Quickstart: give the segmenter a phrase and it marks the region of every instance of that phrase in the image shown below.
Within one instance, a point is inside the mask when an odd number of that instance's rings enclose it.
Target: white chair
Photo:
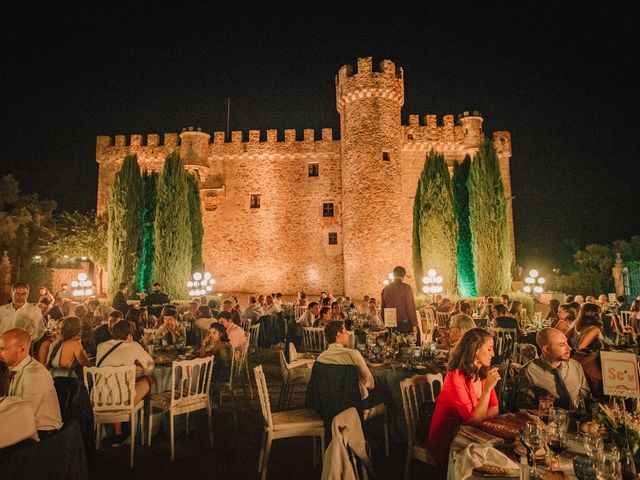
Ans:
[[[314,440],[314,447],[313,458],[315,467],[316,459],[316,437],[320,437],[322,458],[324,457],[325,441],[324,424],[322,420],[312,409],[298,409],[272,413],[266,381],[262,366],[253,367],[264,421],[264,431],[258,463],[258,473],[261,473],[261,480],[266,480],[268,463],[272,442],[277,439],[308,436],[312,436]]]
[[[219,397],[219,404],[222,408],[222,403],[223,396],[228,395],[230,399],[235,399],[237,389],[242,385],[245,396],[247,387],[249,387],[252,395],[251,385],[247,385],[250,380],[248,373],[247,363],[248,342],[244,345],[236,348],[232,348],[232,356],[229,381],[221,383],[213,383],[212,388],[214,392],[218,393]],[[234,419],[237,423],[237,414],[234,401],[233,412]]]
[[[303,350],[306,352],[322,352],[327,348],[326,343],[324,336],[324,328],[320,327],[303,327]]]
[[[383,418],[385,449],[385,454],[388,458],[389,454],[389,436],[388,417],[388,413],[386,404],[381,403],[372,407],[372,408],[363,410],[363,417],[365,422],[375,417],[381,416],[385,417]]]
[[[424,385],[429,383],[431,390],[431,399],[435,401],[436,382],[439,381],[442,385],[442,374],[433,375],[416,376],[403,380],[400,385],[401,388],[407,433],[408,442],[404,476],[404,480],[408,480],[412,460],[415,459],[428,464],[436,466],[432,456],[424,445],[419,445],[415,444],[416,429],[419,421],[420,407],[425,399],[425,394]]]
[[[308,307],[306,306],[297,306],[297,305],[294,307],[295,309],[294,313],[295,317],[295,321],[297,321],[304,312],[307,311]]]
[[[135,403],[135,396],[136,368],[134,364],[130,366],[110,367],[84,367],[84,382],[88,392],[94,414],[94,424],[96,432],[96,450],[99,450],[102,433],[101,425],[105,423],[112,423],[129,422],[131,427],[130,450],[130,468],[134,467],[135,439],[138,416],[140,423],[140,433],[142,445],[144,442],[144,400],[142,399]]]
[[[152,394],[150,401],[150,411],[148,427],[148,446],[151,446],[152,416],[154,408],[164,411],[169,411],[170,419],[170,435],[171,461],[175,460],[174,435],[174,416],[186,413],[186,433],[189,434],[189,412],[205,409],[207,410],[210,443],[213,448],[213,437],[211,419],[212,411],[210,393],[211,379],[214,356],[204,358],[172,362],[171,391]]]
[[[631,312],[629,311],[620,311],[619,313],[621,320],[621,326],[623,327],[629,325],[630,325],[630,318]]]
[[[432,308],[428,307],[424,309],[425,316],[424,318],[423,329],[424,332],[430,339],[436,327],[437,323],[435,312]]]
[[[289,408],[293,392],[297,386],[307,387],[311,374],[311,368],[308,368],[306,363],[294,368],[291,364],[287,362],[284,352],[280,349],[279,354],[280,365],[283,383],[281,392],[279,398],[277,407],[279,411]]]
[[[248,330],[250,337],[250,343],[249,347],[251,351],[255,356],[258,363],[260,361],[259,354],[259,343],[258,343],[260,331],[260,323],[257,323],[250,326]]]
[[[449,324],[449,313],[445,312],[434,312],[436,313],[437,325],[440,328],[448,328]]]
[[[248,332],[251,325],[251,320],[247,318],[241,318],[241,326],[245,332]]]
[[[535,312],[534,315],[534,320],[536,323],[536,324],[542,320],[542,312]]]

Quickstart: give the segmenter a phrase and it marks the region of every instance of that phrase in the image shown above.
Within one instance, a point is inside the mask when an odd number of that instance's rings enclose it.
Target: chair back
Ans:
[[[437,325],[440,328],[448,328],[449,324],[449,313],[447,312],[434,312],[436,313]]]
[[[273,422],[269,397],[266,379],[261,365],[257,365],[254,369],[255,378],[264,422],[265,428],[271,430],[273,427]]]
[[[621,326],[623,327],[629,325],[630,325],[630,318],[631,312],[629,311],[620,311]]]
[[[298,353],[296,348],[293,342],[289,342],[289,347],[288,345],[289,351],[289,361],[292,362],[298,359]]]
[[[425,335],[423,327],[423,320],[419,310],[416,310],[416,312],[417,326],[420,339],[423,341],[425,340]]]
[[[283,350],[279,350],[279,360],[282,377],[284,383],[285,381],[286,384],[289,373],[290,367],[286,360],[285,355]]]
[[[309,352],[323,352],[326,348],[326,342],[324,336],[324,328],[320,327],[303,327],[303,350]]]
[[[130,411],[134,409],[136,370],[135,365],[114,367],[113,366],[95,367],[84,367],[84,380],[94,412],[101,412]]]
[[[407,432],[408,442],[413,443],[416,433],[417,426],[420,419],[420,407],[423,403],[425,399],[424,385],[428,380],[423,376],[416,375],[410,378],[405,379],[401,381],[400,386],[402,395],[403,407]]]
[[[442,388],[443,381],[443,377],[441,373],[435,374],[428,374],[424,375],[426,382],[429,386],[429,390],[428,394],[433,402],[435,402],[436,398],[439,394]],[[423,390],[423,394],[425,395],[428,393]]]
[[[200,359],[177,361],[172,362],[171,393],[171,408],[175,409],[199,405],[206,405],[209,400],[209,395],[214,357],[210,356]]]
[[[245,332],[248,332],[251,324],[251,320],[247,318],[241,318],[241,326]]]
[[[260,331],[260,323],[255,323],[257,324],[250,325],[249,330],[248,328],[249,336],[248,340],[249,346],[253,348],[253,347],[257,348],[258,347],[258,343]]]
[[[513,358],[515,355],[515,346],[517,343],[517,329],[515,328],[494,327],[490,330],[494,333],[494,341],[495,343],[494,348],[497,359],[505,360],[508,358]]]
[[[427,308],[424,309],[425,318],[424,323],[424,327],[423,327],[425,331],[430,332],[434,330],[436,325],[436,317],[435,313],[433,309],[427,307]]]
[[[297,321],[300,317],[308,308],[307,306],[297,306],[297,305],[293,308],[295,308],[295,314],[294,312],[295,317],[295,321]]]
[[[359,376],[355,365],[346,365],[326,364],[316,361],[313,365],[305,400],[305,407],[316,411],[323,420],[326,428],[330,428],[333,418],[339,413],[350,407],[354,407],[362,416],[363,408],[359,385]]]
[[[247,365],[247,355],[249,346],[248,342],[241,346],[232,348],[232,357],[229,382],[230,387],[232,391],[243,377],[243,372]]]

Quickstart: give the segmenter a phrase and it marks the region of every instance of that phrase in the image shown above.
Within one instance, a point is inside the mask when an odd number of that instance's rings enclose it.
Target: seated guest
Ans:
[[[630,315],[629,319],[630,323],[633,327],[635,330],[639,330],[638,325],[638,316],[640,309],[640,299],[636,298],[632,303],[630,307]]]
[[[9,388],[12,376],[12,372],[6,362],[0,359],[0,418],[2,418],[2,422],[0,422],[0,450],[18,443],[29,438],[35,441],[38,440],[34,415],[30,403],[17,396],[9,396]]]
[[[44,337],[39,346],[37,359],[41,364],[46,365],[48,356],[49,350],[52,344],[61,337],[62,318],[56,322],[56,326],[54,331]]]
[[[558,306],[556,313],[556,317],[551,322],[551,327],[561,331],[563,333],[567,332],[575,320],[575,316],[574,311],[570,304],[562,304]]]
[[[558,311],[560,304],[559,300],[555,299],[551,299],[549,302],[549,309],[544,319],[548,321],[552,322],[558,318]]]
[[[218,320],[222,325],[225,329],[230,343],[232,347],[237,348],[245,345],[247,340],[244,330],[233,322],[232,317],[230,312],[224,311],[218,315]]]
[[[265,309],[264,307],[265,314],[270,316],[272,315],[276,315],[282,311],[282,309],[273,301],[273,297],[271,295],[267,295],[265,298]]]
[[[129,306],[126,299],[126,295],[128,288],[126,283],[119,283],[119,289],[114,298],[111,305],[115,310],[119,310],[121,312],[125,315],[127,314],[130,307]]]
[[[515,318],[519,325],[524,326],[531,323],[532,320],[528,313],[525,313],[521,301],[513,300],[509,308],[508,314],[514,318]]]
[[[260,317],[265,315],[264,311],[258,302],[255,296],[249,296],[249,304],[242,314],[242,317],[250,321],[252,324],[257,322]]]
[[[332,319],[332,312],[330,306],[323,306],[320,310],[318,315],[314,323],[313,327],[320,327],[324,328]]]
[[[503,304],[495,304],[493,307],[493,326],[500,328],[514,328],[518,330],[518,336],[521,336],[521,333],[519,325],[516,319],[508,314],[507,309]]]
[[[144,328],[154,328],[157,322],[157,318],[153,315],[149,313],[147,308],[140,306],[138,308],[140,312],[140,321]]]
[[[283,302],[282,293],[277,292],[275,295],[274,299],[274,303],[277,305],[281,312],[283,310],[284,306]]]
[[[324,333],[328,348],[319,354],[316,361],[322,364],[339,365],[352,365],[356,367],[359,378],[359,387],[364,409],[368,409],[380,403],[375,397],[370,398],[370,390],[374,388],[374,379],[364,359],[359,351],[355,349],[348,348],[350,332],[345,327],[342,321],[330,321],[324,328]]]
[[[31,340],[30,336],[25,330],[18,328],[6,330],[0,337],[0,359],[5,361],[13,373],[9,389],[9,396],[18,396],[30,402],[32,408],[40,438],[46,437],[58,431],[62,426],[62,419],[57,395],[51,375],[44,366],[29,355]]]
[[[522,367],[518,375],[516,404],[518,408],[535,409],[541,397],[554,396],[554,406],[567,409],[578,404],[579,400],[584,399],[591,395],[581,364],[570,358],[571,349],[564,334],[555,328],[544,328],[536,334],[536,341],[541,351],[541,356],[529,362]]]
[[[119,311],[115,310],[110,313],[108,318],[107,323],[101,325],[97,327],[93,330],[93,335],[94,343],[97,347],[102,343],[112,339],[112,330],[114,325],[119,321],[123,319],[123,314]]]
[[[500,303],[506,307],[508,309],[511,303],[510,298],[507,294],[501,294],[499,298],[500,298]]]
[[[581,308],[574,326],[567,332],[567,338],[572,337],[576,350],[591,350],[596,351],[601,349],[602,345],[602,329],[603,325],[599,306],[593,303],[584,303]]]
[[[378,310],[378,305],[373,301],[369,301],[369,312],[367,316],[367,321],[371,327],[371,328],[376,329],[382,329],[385,327],[384,322]]]
[[[190,322],[191,326],[199,318],[198,313],[200,305],[198,301],[194,300],[189,302],[187,310],[182,316],[182,320]]]
[[[49,291],[46,287],[43,286],[39,288],[39,296],[38,303],[40,303],[45,298],[49,300],[49,304],[53,303],[54,299],[54,297]]]
[[[331,303],[331,298],[327,296],[322,298],[321,298],[320,302],[321,306],[321,308],[325,307],[329,307],[330,309]]]
[[[452,317],[451,318],[447,336],[442,337],[441,348],[453,348],[457,343],[466,331],[476,327],[475,323],[470,316],[463,314],[459,314]]]
[[[48,297],[44,297],[39,300],[37,305],[41,312],[43,317],[45,326],[48,326],[53,319],[50,315],[50,312],[52,308],[52,301]]]
[[[232,355],[232,348],[225,329],[221,323],[212,323],[210,326],[209,334],[204,340],[200,348],[199,356],[202,358],[213,355],[214,357],[214,363],[212,377],[212,382],[217,383],[228,382],[229,380]]]
[[[177,311],[174,307],[168,307],[163,310],[163,315],[164,323],[156,330],[155,337],[164,345],[186,345],[186,332],[183,326],[179,325],[177,321],[178,316]]]
[[[483,420],[498,416],[498,401],[494,388],[500,378],[497,368],[490,368],[493,353],[493,336],[486,329],[474,328],[465,333],[451,352],[446,375],[441,392],[437,399],[430,427],[427,446],[437,464],[441,477],[446,471],[450,447],[457,430],[461,424],[479,425]]]
[[[623,311],[630,311],[631,309],[631,305],[627,300],[627,299],[626,295],[618,295],[616,298],[617,304],[616,311],[619,313]]]
[[[342,312],[341,307],[339,302],[335,301],[331,304],[331,315],[332,313],[331,320],[334,321],[341,321],[345,320],[346,317],[344,313]]]
[[[136,375],[135,394],[134,403],[136,404],[145,397],[150,390],[154,378],[148,375],[155,366],[154,360],[139,343],[133,340],[131,322],[124,320],[120,320],[113,327],[113,338],[98,345],[96,360],[96,366],[124,366],[135,365],[137,371]],[[113,446],[120,446],[129,436],[123,433],[121,423],[115,423],[114,428],[114,438],[110,440]]]
[[[228,299],[223,301],[223,310],[224,312],[228,312],[232,315],[232,319],[233,323],[237,325],[241,325],[240,315],[237,310],[234,309],[234,303],[230,300]]]
[[[297,324],[301,327],[311,327],[313,326],[316,318],[320,311],[320,307],[319,303],[315,302],[310,302],[307,309],[297,320]],[[300,327],[300,332],[302,331]]]
[[[195,323],[195,327],[202,330],[208,330],[214,321],[212,313],[210,308],[206,305],[201,305],[198,310],[197,319]]]
[[[85,352],[81,342],[82,334],[82,325],[80,320],[76,317],[66,317],[61,323],[61,338],[57,339],[50,347],[46,367],[51,373],[52,377],[69,377],[80,378],[78,367],[90,367],[92,365]]]
[[[126,314],[124,319],[132,323],[133,335],[135,341],[140,341],[141,338],[144,332],[144,325],[141,319],[141,313],[140,309],[136,308],[130,308]]]
[[[484,296],[482,301],[480,310],[479,314],[481,318],[486,319],[493,320],[493,313],[492,308],[494,304],[494,298],[490,297]]]
[[[580,305],[581,307],[585,302],[585,300],[583,296],[581,295],[575,295],[574,301]]]
[[[212,299],[207,302],[207,305],[211,310],[213,318],[217,318],[218,314],[220,313],[218,309],[217,310],[218,305],[218,301],[214,299]]]
[[[575,295],[566,295],[565,299],[565,303],[571,303],[575,301]]]

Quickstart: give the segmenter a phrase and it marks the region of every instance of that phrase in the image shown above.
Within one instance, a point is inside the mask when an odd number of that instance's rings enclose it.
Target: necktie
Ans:
[[[553,372],[555,381],[556,391],[559,396],[559,398],[555,400],[554,404],[557,407],[563,408],[568,410],[571,405],[571,398],[569,392],[565,383],[560,373],[560,367],[553,369]]]

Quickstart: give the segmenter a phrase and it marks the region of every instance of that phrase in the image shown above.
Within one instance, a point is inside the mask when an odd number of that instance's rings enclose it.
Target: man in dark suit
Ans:
[[[119,283],[119,290],[116,294],[112,302],[112,307],[116,310],[120,311],[125,317],[129,309],[129,306],[126,300],[126,293],[128,288],[126,283]]]
[[[411,287],[403,281],[406,275],[406,270],[401,266],[396,266],[393,271],[394,280],[383,288],[381,295],[382,299],[381,308],[383,316],[384,317],[384,308],[396,308],[397,330],[401,333],[413,333],[418,335],[418,328],[415,301]]]
[[[156,305],[164,305],[170,303],[169,296],[165,293],[161,291],[162,289],[160,284],[156,282],[153,285],[151,294],[150,292],[141,303],[142,306],[150,307]]]

